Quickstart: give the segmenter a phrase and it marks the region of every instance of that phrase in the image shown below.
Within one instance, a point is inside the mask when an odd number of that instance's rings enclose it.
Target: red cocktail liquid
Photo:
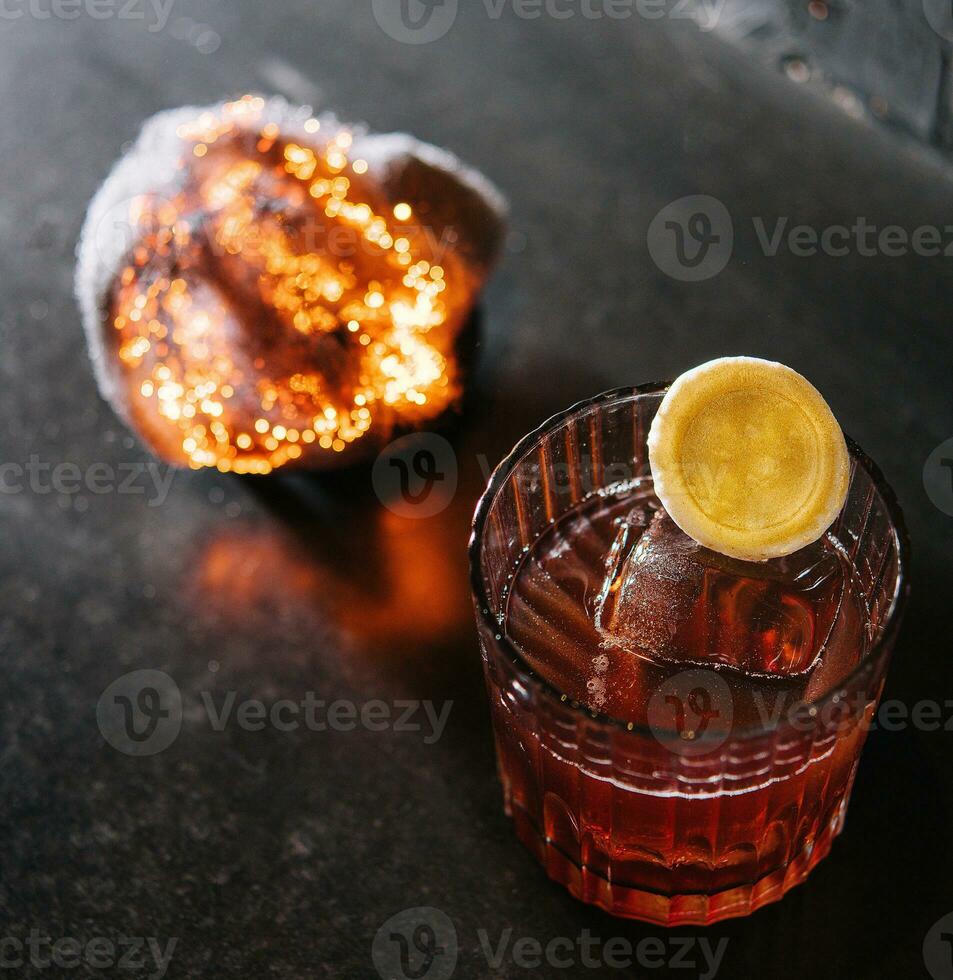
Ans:
[[[830,542],[818,544],[810,556],[821,584],[798,590],[792,573],[778,581],[764,577],[764,568],[708,555],[711,566],[674,564],[677,577],[634,582],[642,590],[625,635],[643,627],[647,639],[665,647],[664,654],[612,642],[596,625],[601,590],[612,577],[612,549],[622,527],[628,530],[627,548],[638,549],[640,537],[662,526],[667,539],[684,538],[663,512],[648,520],[649,532],[631,517],[658,506],[654,499],[596,498],[559,522],[530,550],[515,576],[504,628],[535,672],[579,704],[657,733],[662,751],[695,749],[693,785],[680,788],[673,779],[620,793],[612,788],[612,771],[591,767],[576,754],[526,752],[534,733],[514,716],[511,736],[500,741],[500,759],[508,806],[522,837],[575,893],[619,912],[663,920],[713,918],[725,911],[746,911],[776,896],[801,879],[826,852],[841,823],[864,732],[856,717],[841,718],[842,731],[795,772],[784,772],[776,752],[763,758],[735,785],[719,751],[708,761],[692,726],[702,727],[717,742],[833,687],[855,667],[866,649],[865,618],[843,554]],[[768,676],[765,664],[783,659],[785,652],[802,666],[800,673]],[[549,787],[541,800],[537,796],[536,765],[546,766]],[[691,668],[708,663],[724,686]],[[664,684],[688,673],[688,685]]]
[[[572,894],[615,914],[667,925],[710,922],[747,913],[782,896],[827,854],[843,823],[859,755],[882,685],[901,607],[905,540],[898,508],[875,467],[855,445],[848,502],[824,539],[787,558],[763,563],[737,562],[699,547],[676,528],[654,497],[646,462],[645,436],[665,389],[649,386],[606,393],[553,419],[523,441],[497,470],[477,510],[470,554],[476,610],[505,804],[521,840]]]

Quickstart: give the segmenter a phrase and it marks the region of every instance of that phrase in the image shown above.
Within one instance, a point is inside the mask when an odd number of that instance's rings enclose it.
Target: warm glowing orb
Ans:
[[[118,410],[160,456],[176,464],[258,474],[291,464],[315,467],[334,465],[358,446],[379,448],[397,428],[419,426],[439,416],[460,397],[462,382],[457,342],[498,251],[503,211],[498,193],[481,176],[461,167],[451,155],[402,136],[373,136],[279,101],[248,96],[216,107],[165,112],[148,123],[135,146],[118,165],[90,208],[80,250],[77,284],[100,386]]]

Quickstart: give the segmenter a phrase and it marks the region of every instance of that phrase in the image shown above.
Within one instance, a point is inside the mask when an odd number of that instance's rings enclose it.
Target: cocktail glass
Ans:
[[[618,915],[665,925],[706,924],[748,913],[783,896],[825,856],[844,825],[846,809],[866,732],[879,700],[907,593],[908,544],[899,505],[876,465],[849,439],[852,473],[847,501],[830,533],[844,548],[864,602],[868,651],[834,689],[760,724],[693,732],[690,744],[649,725],[594,712],[559,690],[532,668],[506,631],[506,601],[522,559],[545,531],[595,494],[609,494],[651,478],[645,439],[667,386],[658,384],[609,391],[555,416],[523,439],[496,469],[476,510],[470,546],[472,587],[506,810],[520,838],[552,877],[578,898]],[[700,691],[688,671],[662,699],[685,711],[697,710],[699,692],[710,706],[712,690]]]

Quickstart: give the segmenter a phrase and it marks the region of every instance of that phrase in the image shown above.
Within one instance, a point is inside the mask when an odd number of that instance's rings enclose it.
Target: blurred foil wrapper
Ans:
[[[450,154],[402,134],[375,135],[276,98],[247,97],[205,108],[186,108],[162,113],[150,120],[92,201],[79,245],[76,287],[100,391],[159,457],[177,465],[262,474],[280,467],[330,468],[373,454],[397,432],[428,425],[458,402],[464,386],[462,338],[479,294],[498,255],[505,226],[505,203],[493,185]]]

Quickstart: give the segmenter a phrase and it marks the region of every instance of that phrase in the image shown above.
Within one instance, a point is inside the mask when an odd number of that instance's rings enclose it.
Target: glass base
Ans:
[[[726,919],[745,916],[768,904],[778,901],[792,888],[805,880],[811,871],[830,851],[833,841],[843,828],[847,801],[844,800],[835,815],[814,839],[808,842],[790,862],[755,881],[710,894],[661,894],[618,882],[612,882],[587,866],[580,867],[541,833],[526,811],[517,805],[504,807],[514,823],[518,838],[541,863],[551,879],[565,886],[575,898],[598,907],[613,915],[668,927],[687,925],[710,925]]]

